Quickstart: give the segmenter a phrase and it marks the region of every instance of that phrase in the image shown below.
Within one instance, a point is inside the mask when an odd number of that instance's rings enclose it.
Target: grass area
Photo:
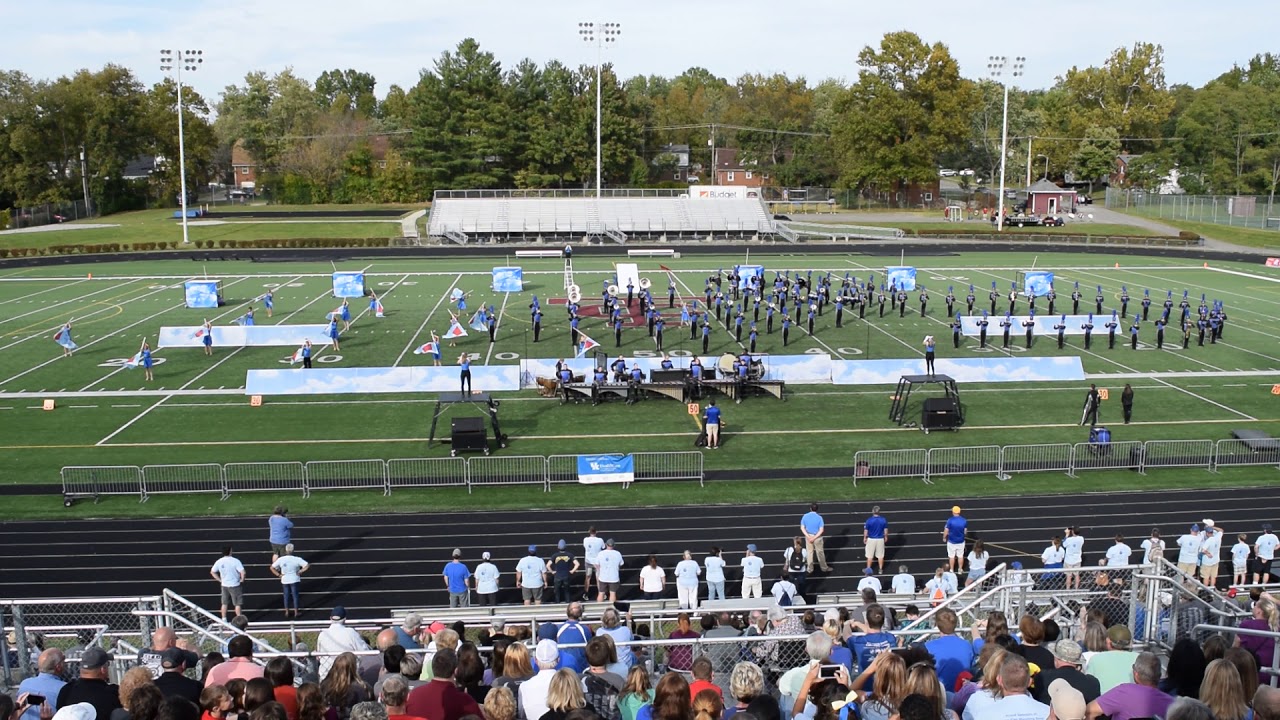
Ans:
[[[1267,248],[1280,250],[1280,231],[1252,228],[1237,227],[1219,224],[1174,219],[1129,209],[1118,211],[1151,218],[1181,230],[1187,230],[1212,239],[1248,247]]]
[[[1158,233],[1146,228],[1132,225],[1096,223],[1069,223],[1059,227],[1036,226],[1021,228],[1008,226],[1002,231],[1006,234],[1045,234],[1068,235],[1118,236],[1158,236]],[[960,223],[940,222],[884,222],[846,223],[883,227],[895,227],[910,232],[926,233],[931,232],[956,232],[995,233],[995,227],[988,222],[978,221],[965,221]]]
[[[333,307],[328,263],[217,263],[229,304],[215,311],[184,308],[180,281],[194,271],[189,261],[94,264],[92,281],[59,267],[0,271],[0,387],[0,415],[6,428],[0,447],[4,483],[58,483],[61,466],[446,457],[448,446],[425,447],[433,394],[399,394],[268,397],[262,407],[251,407],[241,389],[250,369],[282,368],[293,347],[216,348],[211,359],[195,348],[157,348],[154,383],[120,364],[162,326],[227,325],[269,287],[275,287],[275,318],[258,309],[258,324],[318,324]],[[865,322],[846,310],[843,328],[835,328],[833,309],[816,318],[814,336],[796,327],[783,347],[779,319],[770,335],[762,313],[758,351],[775,355],[823,354],[837,360],[918,359],[923,335],[939,335],[939,357],[1002,359],[1015,356],[1080,357],[1089,378],[1110,391],[1102,420],[1117,423],[1119,391],[1128,381],[1137,393],[1135,424],[1115,428],[1115,440],[1218,439],[1243,426],[1276,433],[1280,398],[1269,393],[1280,364],[1273,319],[1280,306],[1280,272],[1252,265],[1223,264],[1253,276],[1241,277],[1175,258],[977,253],[905,259],[932,293],[929,316],[921,317],[914,292],[905,317],[871,310]],[[924,435],[887,422],[890,386],[791,385],[785,403],[767,397],[725,407],[725,449],[704,454],[707,470],[850,466],[856,450],[1086,441],[1087,433],[1078,426],[1084,382],[1052,382],[961,384],[969,422],[960,432]],[[502,317],[496,345],[475,330],[444,353],[446,365],[466,351],[479,367],[571,355],[561,301],[562,267],[559,260],[461,259],[369,262],[365,282],[382,297],[387,317],[375,320],[353,301],[354,322],[339,350],[319,349],[316,367],[415,367],[429,373],[430,357],[408,351],[448,328],[450,288],[468,289],[470,307],[491,303]],[[1125,286],[1134,312],[1145,288],[1156,300],[1153,321],[1167,290],[1225,301],[1231,320],[1223,343],[1182,350],[1172,327],[1165,350],[1157,350],[1150,322],[1141,326],[1142,347],[1135,352],[1122,341],[1109,350],[1101,324],[1089,351],[1073,336],[1062,350],[1044,336],[1027,352],[1018,334],[1010,351],[979,347],[973,338],[953,350],[944,315],[946,286],[954,286],[962,309],[969,284],[976,286],[976,310],[988,308],[986,292],[994,281],[1003,289],[1031,264],[1057,272],[1058,312],[1070,312],[1069,290],[1078,282],[1090,312],[1095,286],[1103,286],[1107,315]],[[681,403],[657,398],[637,404],[565,405],[527,390],[501,394],[503,430],[513,438],[506,456],[690,450],[697,426]],[[422,507],[445,497],[463,507],[564,502],[565,490],[550,493],[507,491],[455,497],[447,491],[397,494],[393,501],[371,494],[317,493],[350,510]],[[883,261],[865,257],[752,255],[772,279],[775,268],[883,279]],[[600,287],[612,276],[612,258],[584,256],[575,260],[575,275],[585,298],[582,330],[615,357],[614,338],[595,314]],[[688,486],[636,487],[622,495],[608,489],[574,488],[574,503],[659,503],[677,487],[683,501],[727,497],[722,483],[713,497]],[[683,297],[693,301],[708,274],[742,261],[741,255],[669,259]],[[1149,482],[1132,473],[1101,473],[1071,480],[1050,475],[1025,480],[1043,489],[1097,488]],[[206,512],[265,499],[156,498],[142,507],[149,513]],[[1160,482],[1257,482],[1274,472],[1232,471],[1224,474],[1153,472]],[[506,263],[525,267],[525,292],[506,296],[489,290],[490,269]],[[677,357],[703,353],[669,310],[666,350]],[[620,352],[630,359],[657,355],[642,325],[626,328]],[[70,319],[80,349],[68,360],[49,338]],[[731,334],[715,323],[707,356],[742,350]],[[536,293],[546,311],[540,343],[532,343],[528,304]],[[665,308],[665,278],[652,260],[639,263]],[[788,481],[748,485],[752,498],[796,491]],[[967,480],[975,491],[1011,492],[1023,479],[1000,484]],[[78,395],[60,399],[54,412],[40,410],[42,393],[65,391]],[[869,481],[876,492],[917,490],[914,483]],[[112,500],[99,508],[114,512],[130,503]],[[151,393],[132,396],[98,394],[121,390]],[[816,493],[848,485],[815,485]],[[457,368],[445,368],[451,384]]]
[[[299,205],[267,204],[263,202],[256,202],[244,204],[232,202],[220,202],[210,206],[213,212],[247,211],[269,213],[302,212],[333,212],[338,213],[377,210],[397,210],[408,213],[429,207],[429,203],[411,204],[379,204],[375,203],[361,204],[327,204]]]

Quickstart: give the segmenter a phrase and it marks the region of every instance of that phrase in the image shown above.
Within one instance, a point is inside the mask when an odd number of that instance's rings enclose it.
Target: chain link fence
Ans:
[[[1174,195],[1154,193],[1132,189],[1108,188],[1106,192],[1106,207],[1154,219],[1176,220],[1255,229],[1280,230],[1280,207],[1273,196]]]

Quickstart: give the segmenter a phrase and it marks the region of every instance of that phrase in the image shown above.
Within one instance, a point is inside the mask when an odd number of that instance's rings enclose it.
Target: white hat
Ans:
[[[839,621],[839,610],[835,608],[831,608],[826,611],[823,616],[824,622],[833,621]]]
[[[85,702],[81,702],[59,708],[54,715],[54,720],[95,720],[98,712],[92,704]]]
[[[554,665],[559,659],[559,652],[558,645],[554,640],[546,639],[538,641],[535,651],[535,657],[540,667],[549,667]]]
[[[1211,529],[1215,527],[1214,521],[1211,519],[1205,519],[1203,522],[1204,527],[1207,529]]]

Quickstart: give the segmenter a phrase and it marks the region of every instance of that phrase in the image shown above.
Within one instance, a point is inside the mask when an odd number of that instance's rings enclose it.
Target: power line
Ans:
[[[699,124],[655,126],[644,127],[645,132],[677,130],[702,129],[721,129],[751,132],[771,133],[780,135],[818,137],[830,137],[830,133],[822,133],[798,131],[791,131],[768,128],[751,127],[718,123],[703,123]]]
[[[412,134],[415,130],[398,130],[396,131],[358,133],[337,133],[306,135],[287,135],[277,136],[268,139],[289,140],[303,140],[333,138],[370,138],[374,137]]]

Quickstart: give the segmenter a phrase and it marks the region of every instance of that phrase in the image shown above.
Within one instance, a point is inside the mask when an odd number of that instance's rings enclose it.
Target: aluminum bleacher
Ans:
[[[710,236],[774,236],[777,230],[765,205],[759,199],[695,199],[680,191],[652,190],[617,191],[600,198],[579,193],[566,195],[516,191],[488,190],[484,191],[436,191],[428,224],[428,237],[464,242],[474,238],[495,241],[609,236],[619,242],[631,237],[700,238]]]

